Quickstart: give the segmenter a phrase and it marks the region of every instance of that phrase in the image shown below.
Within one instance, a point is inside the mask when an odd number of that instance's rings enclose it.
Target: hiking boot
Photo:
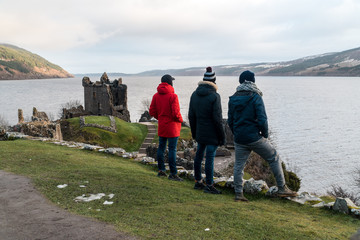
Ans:
[[[243,193],[242,192],[240,193],[235,193],[235,200],[236,202],[241,201],[248,202],[249,200],[248,199],[244,197]]]
[[[212,185],[206,185],[206,187],[204,189],[204,193],[219,194],[223,193],[222,192],[218,190]]]
[[[183,181],[182,177],[181,179],[177,174],[175,175],[169,175],[168,179],[170,180],[177,181]]]
[[[202,180],[198,181],[196,181],[194,187],[194,189],[201,190],[205,189],[206,185],[204,184]]]
[[[291,190],[285,185],[282,187],[278,187],[278,191],[276,192],[276,196],[281,197],[293,197],[298,196],[297,192]]]
[[[159,177],[167,177],[167,174],[163,171],[159,171],[157,175]]]

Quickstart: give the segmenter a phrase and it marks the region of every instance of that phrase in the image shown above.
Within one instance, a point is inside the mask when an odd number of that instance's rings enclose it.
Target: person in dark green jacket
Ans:
[[[284,197],[296,196],[298,194],[292,191],[286,186],[280,157],[276,150],[268,140],[268,126],[267,117],[264,104],[262,97],[262,93],[255,83],[255,74],[250,71],[244,71],[239,78],[240,85],[238,86],[234,95],[230,97],[228,105],[228,124],[234,136],[235,153],[234,176],[235,201],[248,201],[248,199],[243,196],[243,180],[244,168],[251,151],[255,152],[268,162],[275,177],[278,188],[277,196]]]
[[[217,89],[215,72],[213,72],[211,67],[207,67],[202,81],[199,82],[197,88],[193,93],[190,100],[188,116],[190,124],[192,136],[198,143],[196,155],[194,161],[195,189],[203,189],[205,193],[220,194],[221,192],[214,187],[213,182],[214,158],[216,154],[216,150],[218,146],[224,145],[225,135],[222,120],[222,112],[220,95],[217,93]],[[201,171],[202,161],[204,157],[205,149],[206,151],[205,169],[206,179],[206,186],[203,181]]]

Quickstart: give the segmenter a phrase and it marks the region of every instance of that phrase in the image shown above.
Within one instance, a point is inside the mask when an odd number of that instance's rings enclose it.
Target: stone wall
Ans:
[[[60,124],[59,122],[53,122],[49,121],[47,114],[45,112],[41,112],[36,109],[36,107],[33,107],[33,111],[32,120],[31,122],[25,122],[23,117],[23,113],[22,109],[18,109],[18,120],[19,120],[18,124],[13,127],[14,129],[15,130],[27,135],[35,137],[41,137],[50,138],[58,140],[62,140],[62,136]]]
[[[103,129],[112,132],[117,133],[117,131],[115,119],[113,116],[107,116],[109,117],[111,126],[110,127],[97,124],[89,124],[85,122],[85,118],[86,117],[82,116],[80,118],[80,128],[87,127],[93,127]]]
[[[90,115],[89,113],[85,111],[82,105],[79,106],[70,108],[70,109],[63,108],[63,112],[62,117],[64,119],[68,119],[78,117],[89,115]]]

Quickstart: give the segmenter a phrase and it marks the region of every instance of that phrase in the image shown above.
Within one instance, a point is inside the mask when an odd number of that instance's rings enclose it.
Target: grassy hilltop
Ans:
[[[0,80],[7,80],[30,79],[60,78],[74,77],[73,76],[57,65],[54,64],[41,57],[26,50],[12,45],[6,44],[0,44]]]

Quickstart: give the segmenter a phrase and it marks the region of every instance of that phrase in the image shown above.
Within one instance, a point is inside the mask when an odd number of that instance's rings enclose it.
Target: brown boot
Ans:
[[[278,191],[276,192],[276,196],[281,197],[293,197],[298,196],[297,192],[291,190],[285,185],[282,187],[278,187]]]
[[[235,193],[235,200],[236,202],[241,201],[248,202],[249,200],[248,199],[244,197],[243,193],[242,192],[240,193]]]

